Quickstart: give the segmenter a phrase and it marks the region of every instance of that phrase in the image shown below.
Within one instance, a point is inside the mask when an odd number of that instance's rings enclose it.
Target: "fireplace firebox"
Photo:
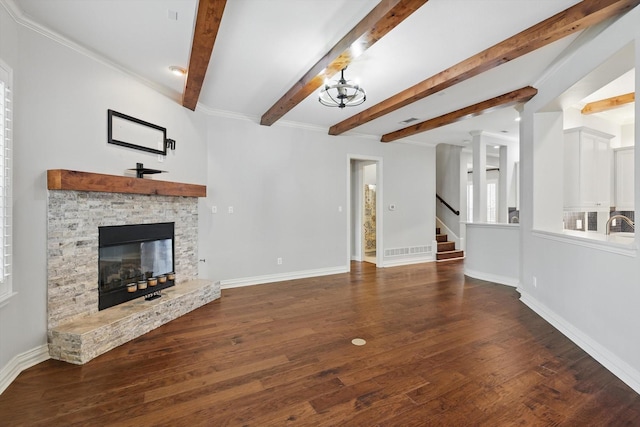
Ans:
[[[142,224],[99,227],[99,311],[142,296],[149,300],[161,296],[160,291],[175,284],[174,263],[174,222],[168,223]]]

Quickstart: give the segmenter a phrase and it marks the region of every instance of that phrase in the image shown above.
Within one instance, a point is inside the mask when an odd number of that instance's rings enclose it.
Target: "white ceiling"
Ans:
[[[377,4],[377,0],[228,0],[197,109],[208,111],[221,111],[250,117],[256,121],[322,56]],[[395,94],[579,2],[579,0],[431,0],[353,62],[345,72],[348,79],[358,79],[367,92],[367,101],[361,106],[342,110],[320,106],[314,93],[280,120],[326,128]],[[26,21],[62,36],[105,58],[179,100],[185,82],[168,71],[171,64],[187,68],[197,4],[197,0],[0,0],[5,2]],[[575,39],[574,35],[364,125],[351,131],[377,137],[403,127],[399,122],[411,117],[425,120],[535,83],[545,69]],[[462,144],[473,130],[481,130],[516,138],[518,130],[515,109],[510,108],[410,137],[412,141],[434,143],[444,142]]]

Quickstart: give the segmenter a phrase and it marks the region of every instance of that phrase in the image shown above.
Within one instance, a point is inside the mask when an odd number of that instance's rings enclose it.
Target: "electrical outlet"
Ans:
[[[212,206],[211,208],[211,212],[212,214],[216,214],[217,212],[217,206]]]
[[[228,208],[228,212],[229,214],[233,214],[234,213],[234,209],[233,206],[229,206]]]
[[[283,261],[281,257],[280,257],[278,258],[277,259],[277,263],[278,265],[282,265]]]

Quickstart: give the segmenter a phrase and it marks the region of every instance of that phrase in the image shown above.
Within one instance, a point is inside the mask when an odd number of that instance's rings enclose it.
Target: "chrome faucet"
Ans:
[[[635,227],[634,222],[627,217],[623,215],[617,214],[619,215],[614,215],[609,218],[606,224],[606,227],[605,234],[608,235],[610,234],[610,228],[611,224],[614,219],[621,219],[628,223],[634,230],[635,232]]]

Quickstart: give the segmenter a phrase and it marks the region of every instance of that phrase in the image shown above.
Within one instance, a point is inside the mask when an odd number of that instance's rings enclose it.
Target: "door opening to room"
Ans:
[[[362,248],[362,259],[367,262],[376,263],[376,178],[377,166],[374,162],[373,164],[364,165],[363,170],[363,179],[364,183],[363,187],[362,208],[362,235],[363,239]]]
[[[379,161],[372,159],[363,159],[351,158],[350,163],[350,205],[351,209],[349,233],[350,248],[350,260],[369,262],[381,266],[381,219],[378,214],[381,204],[381,179],[379,167]]]

